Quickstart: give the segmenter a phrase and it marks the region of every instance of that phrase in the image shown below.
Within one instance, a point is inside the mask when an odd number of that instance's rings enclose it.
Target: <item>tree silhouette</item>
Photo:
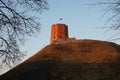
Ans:
[[[104,15],[108,15],[110,13],[111,14],[112,12],[112,16],[110,17],[109,18],[106,23],[106,24],[110,24],[111,25],[107,27],[108,31],[111,30],[117,30],[118,32],[119,33],[114,33],[116,34],[112,36],[112,39],[115,40],[119,40],[120,38],[119,34],[120,34],[119,30],[120,28],[120,0],[104,0],[99,2],[94,4],[95,5],[101,5],[99,6],[104,5],[105,7],[105,11]]]
[[[0,0],[0,64],[3,65],[7,65],[11,66],[12,65],[20,60],[21,60],[22,57],[24,53],[19,49],[20,43],[24,43],[25,41],[25,37],[28,36],[32,36],[32,35],[40,30],[40,23],[39,23],[37,18],[36,18],[34,14],[34,16],[29,13],[36,12],[40,13],[44,11],[42,10],[47,10],[48,8],[47,0]]]

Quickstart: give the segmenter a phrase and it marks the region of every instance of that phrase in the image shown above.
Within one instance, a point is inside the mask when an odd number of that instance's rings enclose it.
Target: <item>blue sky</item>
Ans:
[[[39,17],[41,19],[40,21],[41,25],[41,29],[40,33],[37,33],[37,35],[26,39],[26,43],[22,46],[21,45],[21,50],[23,51],[27,51],[25,58],[26,59],[33,55],[37,52],[39,51],[46,46],[49,45],[50,39],[50,32],[52,24],[61,23],[68,25],[69,33],[69,37],[75,37],[77,39],[93,39],[98,40],[111,41],[111,36],[115,33],[112,31],[106,32],[106,29],[99,27],[104,27],[109,25],[105,25],[106,22],[111,15],[112,14],[106,14],[106,16],[102,17],[102,16],[104,13],[105,6],[102,5],[98,6],[88,5],[86,4],[96,3],[98,1],[102,1],[100,0],[48,0],[49,8],[51,8],[47,11],[45,11],[41,14],[40,15],[36,14],[35,15]],[[63,20],[61,21],[59,21],[59,18],[63,18]]]
[[[33,55],[44,47],[49,44],[50,32],[50,31],[52,24],[60,23],[64,23],[64,24],[68,25],[69,33],[69,37],[74,37],[78,39],[93,39],[102,40],[106,40],[110,41],[110,39],[109,39],[113,34],[113,32],[109,32],[105,33],[106,29],[100,28],[98,27],[104,27],[106,22],[110,15],[107,15],[103,17],[102,16],[104,13],[104,6],[102,5],[98,6],[88,5],[87,4],[95,3],[97,1],[101,1],[99,0],[48,0],[49,6],[50,9],[48,11],[44,11],[41,15],[36,15],[40,18],[42,19],[40,21],[41,25],[41,29],[40,33],[37,34],[37,36],[32,37],[27,40],[24,46],[23,46],[20,48],[24,51],[27,51],[27,55],[26,58],[31,57],[29,56]],[[61,21],[59,21],[59,18],[63,18],[63,20]]]
[[[111,39],[110,39],[113,34],[113,32],[112,31],[108,32],[105,31],[107,30],[99,27],[105,27],[105,24],[107,20],[111,15],[110,14],[103,17],[105,7],[102,5],[99,6],[87,5],[88,4],[94,3],[101,0],[48,0],[49,8],[51,8],[47,11],[45,11],[40,15],[36,15],[40,18],[42,19],[40,21],[41,25],[41,29],[40,33],[37,34],[37,36],[31,37],[27,40],[25,44],[20,48],[24,51],[27,51],[27,55],[26,58],[31,57],[29,56],[33,55],[44,47],[49,44],[50,36],[50,31],[52,24],[60,23],[64,23],[64,24],[68,25],[69,33],[69,37],[74,37],[78,39],[89,39],[104,40],[111,41]],[[63,20],[61,21],[59,21],[59,18],[63,18]]]

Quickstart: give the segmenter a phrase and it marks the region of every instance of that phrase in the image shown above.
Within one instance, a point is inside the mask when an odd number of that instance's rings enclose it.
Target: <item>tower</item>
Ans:
[[[51,28],[51,35],[50,40],[50,44],[54,41],[59,40],[63,41],[64,40],[65,41],[68,37],[68,26],[64,24],[53,24]]]

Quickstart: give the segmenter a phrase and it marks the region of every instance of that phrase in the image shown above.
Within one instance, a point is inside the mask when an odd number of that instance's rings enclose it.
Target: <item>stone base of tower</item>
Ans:
[[[76,43],[88,41],[86,42],[96,41],[100,41],[98,40],[85,39],[82,39],[70,38],[65,39],[67,40],[62,40],[62,39],[51,41],[53,42],[49,44],[51,45],[52,44],[63,44]]]
[[[67,38],[66,40],[60,39],[51,41],[53,42],[49,44],[63,44],[70,43],[78,41],[79,40],[77,40],[74,38]]]
[[[49,44],[63,44],[76,43],[86,41],[92,41],[89,39],[82,39],[70,38],[65,39],[67,40],[62,40],[62,39],[51,41],[53,42]],[[96,39],[95,41],[97,41]],[[93,39],[93,41],[94,41],[94,40]]]

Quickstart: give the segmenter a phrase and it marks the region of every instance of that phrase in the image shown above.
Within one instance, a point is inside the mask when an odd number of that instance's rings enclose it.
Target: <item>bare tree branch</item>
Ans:
[[[106,29],[109,29],[106,31],[113,30],[117,30],[118,31],[117,36],[119,32],[120,33],[119,31],[120,27],[120,0],[104,0],[102,1],[91,5],[100,5],[100,6],[102,5],[106,6],[104,15],[102,16],[108,15],[110,11],[110,15],[112,12],[112,16],[107,20],[106,25],[108,24],[112,24],[111,25],[107,27],[110,27]],[[113,40],[118,40],[119,38],[115,39]]]
[[[48,7],[47,0],[0,0],[0,62],[1,62],[0,64],[2,65],[4,64],[10,66],[19,61],[23,56],[24,55],[23,52],[20,51],[19,46],[20,44],[18,43],[23,43],[25,42],[25,38],[26,36],[30,36],[37,32],[39,32],[40,28],[40,22],[39,24],[38,19],[37,17],[32,15],[28,15],[30,11],[31,12],[38,12],[40,13],[44,11],[42,10],[48,10]]]

